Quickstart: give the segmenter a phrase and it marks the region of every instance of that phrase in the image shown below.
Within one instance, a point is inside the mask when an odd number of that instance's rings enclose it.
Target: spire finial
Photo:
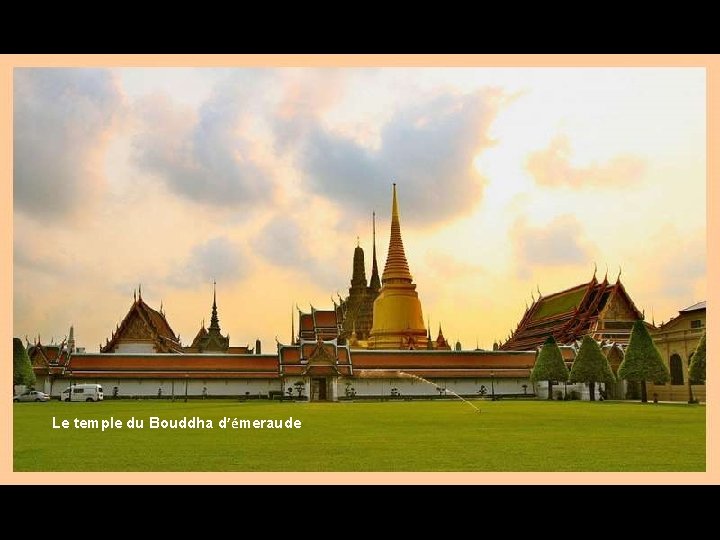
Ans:
[[[622,274],[622,268],[620,264],[619,269],[619,273],[617,277],[616,282],[619,282],[621,274]]]
[[[294,320],[294,312],[291,305],[291,345],[295,345],[295,339]],[[294,306],[297,308],[297,305]]]
[[[372,270],[370,284],[370,288],[376,291],[380,289],[381,285],[380,280],[378,269],[376,251],[376,243],[375,220],[375,211],[373,211],[373,218],[372,222],[373,228],[373,249]]]
[[[597,278],[596,277],[597,268],[597,264],[598,263],[594,262],[594,268],[593,279]]]
[[[357,247],[360,247],[359,234],[356,238],[357,242]]]
[[[137,302],[136,290],[134,288],[133,293],[134,302]]]
[[[141,288],[141,284],[139,284],[138,289],[138,299],[141,300],[142,298]]]
[[[605,282],[607,282],[608,268],[607,262],[606,264],[606,271],[604,279]]]
[[[217,312],[216,295],[216,283],[213,279],[213,302],[211,314],[211,321],[210,325],[209,330],[213,330],[219,333],[220,331],[219,321]]]
[[[412,277],[405,254],[401,235],[396,186],[397,185],[393,184],[393,193],[392,214],[390,239],[386,263],[382,279],[383,283],[389,282],[412,283]]]
[[[541,292],[539,288],[539,284],[536,285],[536,286],[538,294],[539,294],[538,298],[540,298],[542,296]]]

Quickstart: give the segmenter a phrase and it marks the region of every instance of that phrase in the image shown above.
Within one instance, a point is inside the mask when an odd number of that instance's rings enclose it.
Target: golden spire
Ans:
[[[404,251],[400,227],[399,214],[396,191],[396,184],[393,182],[393,196],[392,209],[391,232],[387,258],[385,267],[382,278],[382,283],[391,282],[403,282],[412,283],[412,278]]]

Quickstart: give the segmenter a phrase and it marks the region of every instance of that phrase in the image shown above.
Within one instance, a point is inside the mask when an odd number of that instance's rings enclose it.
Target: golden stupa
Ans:
[[[382,288],[373,305],[373,324],[368,343],[369,348],[378,349],[426,349],[428,344],[427,332],[424,325],[421,304],[412,278],[404,251],[400,228],[399,214],[395,184],[393,184],[392,218],[390,239],[387,258],[382,278]]]

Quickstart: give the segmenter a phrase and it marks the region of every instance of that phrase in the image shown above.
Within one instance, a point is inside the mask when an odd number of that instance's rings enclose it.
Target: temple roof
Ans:
[[[611,302],[624,306],[625,313],[608,318],[615,320],[628,322],[644,318],[627,293],[619,278],[613,285],[605,279],[599,283],[593,274],[591,281],[545,296],[540,296],[526,311],[517,328],[499,348],[503,350],[531,350],[540,346],[549,335],[553,335],[559,344],[567,344],[581,338],[585,335],[596,331],[599,319]],[[614,330],[620,333],[630,333],[629,328]]]
[[[119,378],[127,377],[168,378],[186,377],[191,378],[275,378],[279,376],[277,366],[277,355],[257,355],[253,354],[241,355],[213,354],[131,354],[117,353],[112,355],[102,354],[85,354],[73,355],[71,364],[73,376],[80,377]]]
[[[33,367],[42,366],[46,367],[51,366],[62,366],[66,364],[70,356],[66,347],[62,344],[53,344],[47,345],[37,342],[27,348],[27,353]]]
[[[158,352],[181,352],[182,348],[179,339],[175,334],[165,317],[164,313],[155,310],[147,305],[139,294],[134,301],[128,312],[104,347],[101,347],[101,353],[112,352],[121,339],[146,339],[154,342]]]
[[[546,297],[541,297],[536,301],[537,307],[533,312],[532,320],[538,320],[548,318],[574,310],[578,307],[587,293],[588,289],[588,284],[582,284],[567,290],[552,294]]]

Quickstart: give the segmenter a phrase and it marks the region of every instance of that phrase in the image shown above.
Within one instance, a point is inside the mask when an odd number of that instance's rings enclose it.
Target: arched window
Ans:
[[[684,377],[683,373],[682,360],[678,354],[673,354],[670,358],[670,365],[671,385],[684,385]]]

